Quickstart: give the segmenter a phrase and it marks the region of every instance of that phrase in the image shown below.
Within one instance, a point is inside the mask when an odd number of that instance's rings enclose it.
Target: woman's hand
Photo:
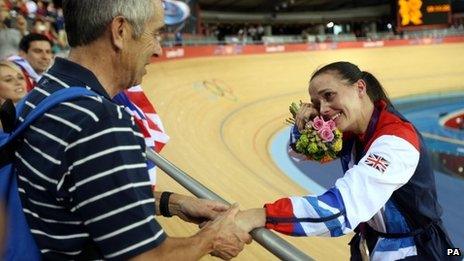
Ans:
[[[242,211],[239,212],[236,217],[236,223],[238,227],[247,232],[249,232],[255,228],[264,227],[266,222],[266,216],[265,209],[263,208],[253,208],[255,209],[250,209]]]
[[[318,115],[318,112],[311,103],[302,103],[295,117],[295,123],[297,127],[300,132],[305,128],[305,124]]]

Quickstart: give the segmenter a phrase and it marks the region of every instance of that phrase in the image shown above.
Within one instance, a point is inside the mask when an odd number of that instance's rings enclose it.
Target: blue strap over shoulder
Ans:
[[[68,101],[78,97],[85,96],[97,96],[96,93],[86,88],[80,87],[70,87],[63,89],[59,90],[53,93],[44,99],[31,111],[20,125],[13,131],[11,135],[11,139],[13,139],[32,123],[34,121],[41,116],[50,109],[58,104],[62,102]],[[17,119],[23,110],[25,105],[26,99],[22,99],[16,106],[17,115]],[[4,144],[0,144],[0,146]]]
[[[7,220],[7,228],[3,255],[0,255],[0,259],[8,261],[13,260],[22,260],[35,261],[41,259],[39,250],[35,242],[31,233],[25,217],[19,195],[15,171],[12,160],[5,165],[0,166],[0,197],[1,203],[5,204]],[[69,87],[71,88],[62,89],[51,94],[40,102],[26,117],[23,122],[20,122],[11,133],[0,132],[0,150],[7,149],[4,147],[15,140],[27,127],[53,107],[62,102],[68,101],[81,96],[99,96],[94,92],[82,87]],[[17,104],[16,111],[16,118],[18,119],[25,106],[27,98],[25,98]]]

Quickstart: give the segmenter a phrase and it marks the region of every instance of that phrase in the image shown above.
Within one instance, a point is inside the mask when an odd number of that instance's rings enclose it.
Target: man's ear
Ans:
[[[366,83],[363,79],[359,79],[356,83],[356,87],[358,91],[358,95],[361,97],[367,94],[367,87]]]
[[[124,41],[125,37],[131,32],[128,32],[127,21],[124,17],[120,16],[114,17],[110,25],[111,35],[112,42],[115,47],[116,48],[120,50],[124,47]]]

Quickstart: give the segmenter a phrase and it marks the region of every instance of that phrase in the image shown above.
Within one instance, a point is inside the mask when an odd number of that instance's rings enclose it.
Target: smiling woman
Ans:
[[[20,68],[11,62],[7,61],[0,61],[0,104],[7,99],[11,99],[15,103],[17,102],[26,95],[26,82],[23,74]]]
[[[453,247],[443,226],[441,218],[442,211],[437,201],[435,180],[427,151],[421,135],[411,123],[407,120],[392,106],[381,85],[373,75],[348,62],[336,62],[327,65],[316,71],[310,79],[309,92],[313,104],[308,104],[296,114],[304,118],[312,118],[302,114],[314,112],[335,122],[339,130],[343,132],[343,147],[339,155],[345,175],[338,179],[333,187],[320,195],[295,196],[282,198],[261,208],[248,210],[240,213],[239,218],[245,230],[263,226],[292,236],[321,236],[338,237],[354,231],[356,233],[350,243],[352,260],[391,260],[417,258],[421,260],[446,260],[446,249]],[[292,132],[291,145],[299,139],[301,127],[295,125]]]

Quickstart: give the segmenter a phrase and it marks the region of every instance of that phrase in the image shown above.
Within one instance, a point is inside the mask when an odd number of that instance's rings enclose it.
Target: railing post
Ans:
[[[219,201],[229,205],[229,203],[194,179],[170,162],[162,157],[151,149],[147,149],[147,155],[148,159],[152,160],[155,164],[172,178],[188,190],[197,197]],[[313,260],[307,255],[272,232],[264,228],[259,228],[254,230],[251,232],[252,238],[276,256],[282,260]]]

